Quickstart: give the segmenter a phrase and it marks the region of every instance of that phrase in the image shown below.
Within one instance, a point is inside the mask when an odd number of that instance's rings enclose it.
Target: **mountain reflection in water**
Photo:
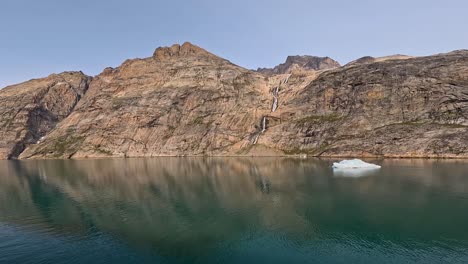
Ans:
[[[263,259],[272,262],[312,262],[317,261],[337,263],[360,262],[399,263],[396,261],[435,263],[462,263],[467,260],[468,230],[468,161],[404,160],[376,160],[383,169],[358,177],[335,176],[331,168],[332,160],[273,158],[156,158],[152,159],[66,160],[32,161],[0,161],[0,237],[0,262],[15,260],[14,256],[6,254],[8,234],[16,232],[26,241],[33,235],[67,238],[66,243],[88,240],[90,244],[115,243],[109,254],[126,254],[113,262],[127,262],[126,256],[136,256],[137,260],[168,262],[245,262]],[[52,253],[42,259],[60,262]],[[100,251],[99,247],[89,247],[88,252]]]

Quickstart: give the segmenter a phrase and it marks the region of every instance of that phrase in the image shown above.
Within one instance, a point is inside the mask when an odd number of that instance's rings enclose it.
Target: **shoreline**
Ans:
[[[87,160],[110,159],[135,159],[158,158],[279,158],[316,159],[377,159],[396,160],[400,159],[407,160],[411,159],[430,160],[468,160],[468,156],[442,155],[426,155],[428,156],[420,155],[324,155],[316,156],[303,154],[305,155],[163,155],[141,156],[100,156],[69,158],[51,158],[47,157],[39,158],[13,159],[0,159],[0,161],[19,161],[42,160]]]

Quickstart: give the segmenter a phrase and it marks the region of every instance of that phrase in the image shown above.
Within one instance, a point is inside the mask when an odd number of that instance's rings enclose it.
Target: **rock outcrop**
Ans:
[[[189,43],[158,48],[150,58],[129,60],[116,68],[108,68],[92,79],[80,73],[67,73],[8,87],[0,91],[2,121],[1,158],[61,158],[169,156],[192,155],[226,156],[239,155],[264,156],[279,155],[411,157],[468,157],[468,50],[417,58],[403,57],[373,58],[341,67],[330,59],[304,60],[290,57],[285,65],[277,67],[275,72],[247,70]]]
[[[61,74],[55,74],[43,79],[32,80],[18,85],[10,86],[0,90],[0,159],[9,159],[16,158],[22,153],[24,149],[33,144],[40,142],[42,138],[60,122],[69,115],[77,103],[86,91],[91,78],[80,72],[66,72]]]
[[[284,150],[288,153],[308,153],[312,155],[337,156],[429,157],[468,157],[468,51],[459,51],[446,54],[401,60],[390,60],[341,68],[322,73],[288,102],[294,110],[295,117],[269,130],[270,137],[267,141],[274,142],[276,148]]]
[[[156,49],[153,57],[126,61],[123,65],[115,69],[108,68],[101,74],[95,77],[86,94],[76,107],[75,111],[40,143],[27,149],[20,158],[72,158],[110,156],[128,157],[143,156],[206,155],[235,155],[249,145],[252,137],[260,128],[260,120],[265,113],[269,112],[270,98],[265,77],[260,74],[244,69],[189,43]]]
[[[304,56],[288,56],[285,63],[281,64],[277,66],[272,69],[268,68],[259,68],[257,71],[261,73],[270,75],[277,74],[287,74],[291,73],[296,70],[305,71],[311,70],[315,71],[326,70],[340,67],[340,64],[336,61],[328,57]]]
[[[402,60],[406,59],[415,58],[411,56],[397,54],[397,55],[386,56],[384,57],[379,57],[365,56],[351,62],[345,65],[346,66],[350,66],[355,65],[372,63],[379,62],[387,61],[392,60]]]

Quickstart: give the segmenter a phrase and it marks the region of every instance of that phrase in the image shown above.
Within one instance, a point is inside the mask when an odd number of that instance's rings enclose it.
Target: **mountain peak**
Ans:
[[[214,55],[203,49],[189,42],[186,42],[181,45],[179,44],[175,44],[169,47],[160,47],[156,49],[153,55],[153,57],[159,60],[167,60],[173,58],[179,57],[194,56],[214,56]]]
[[[280,64],[272,69],[270,68],[259,68],[257,71],[261,73],[268,74],[281,74],[290,73],[295,70],[323,70],[335,68],[340,67],[340,64],[336,61],[328,57],[321,57],[305,55],[300,56],[299,54],[295,56],[288,56],[285,63]]]

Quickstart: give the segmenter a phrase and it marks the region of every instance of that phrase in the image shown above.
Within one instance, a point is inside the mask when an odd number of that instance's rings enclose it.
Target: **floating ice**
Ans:
[[[358,159],[352,160],[344,160],[338,163],[333,163],[333,172],[335,176],[342,177],[362,177],[371,175],[375,174],[375,171],[381,168],[381,166],[369,163],[363,161]]]
[[[342,170],[345,169],[379,169],[382,167],[380,166],[375,164],[367,163],[359,159],[355,159],[351,160],[344,160],[340,162],[336,163],[333,163],[333,168]]]

